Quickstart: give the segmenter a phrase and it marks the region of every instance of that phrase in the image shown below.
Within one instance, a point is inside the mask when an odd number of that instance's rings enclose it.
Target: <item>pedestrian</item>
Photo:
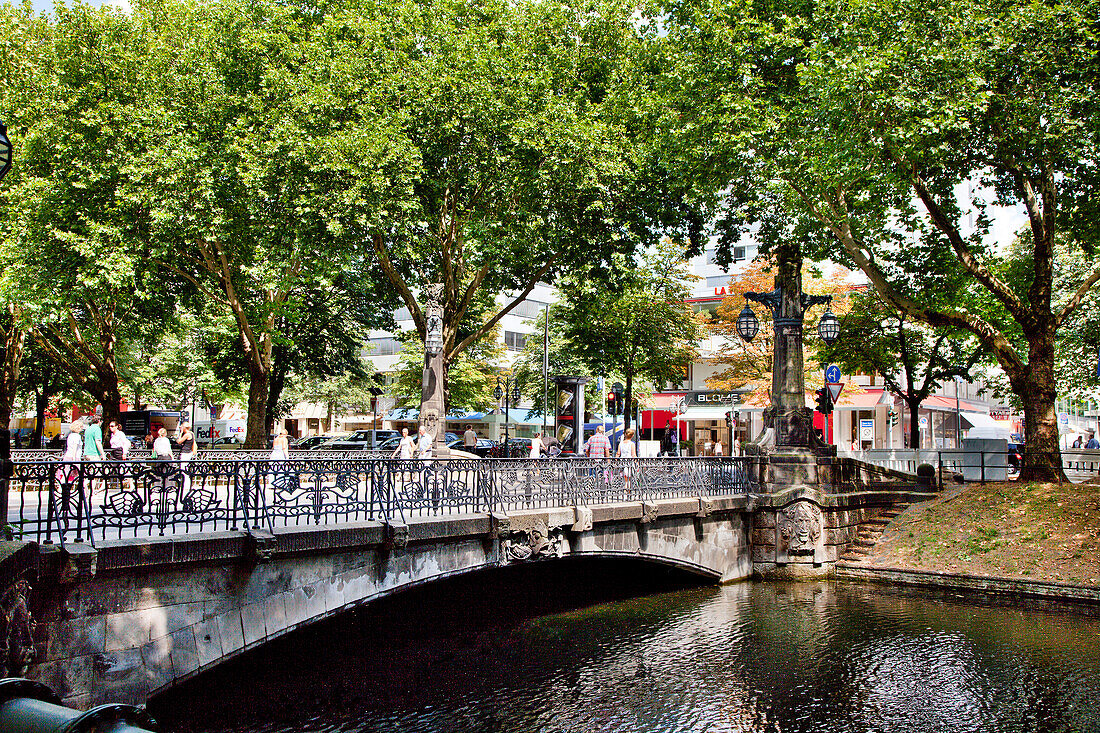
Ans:
[[[285,426],[280,426],[276,429],[276,433],[272,445],[272,450],[269,456],[269,460],[282,460],[284,461],[289,459],[289,445]]]
[[[529,458],[534,459],[541,459],[543,446],[541,433],[536,433],[531,440]]]
[[[605,459],[610,457],[611,453],[610,441],[605,434],[603,425],[597,425],[596,431],[585,444],[585,455],[590,458]]]
[[[92,414],[89,418],[83,434],[83,453],[85,460],[94,461],[101,461],[105,459],[106,455],[104,448],[102,429],[100,425],[102,419],[98,416]]]
[[[713,445],[713,455],[719,457],[724,456],[724,450],[723,445],[720,438],[715,438]]]
[[[127,458],[132,443],[122,430],[120,425],[117,420],[113,420],[108,423],[109,437],[109,450],[108,455],[111,460],[121,461]]]
[[[544,455],[551,458],[555,458],[561,455],[561,442],[552,434],[547,434],[543,436]]]
[[[416,448],[415,440],[409,436],[408,427],[402,427],[401,432],[402,438],[390,458],[399,458],[402,460],[409,460],[413,458]]]
[[[634,441],[635,429],[631,427],[624,432],[623,438],[618,447],[617,457],[621,459],[635,459],[638,457],[636,445]],[[631,485],[633,461],[627,460],[622,467],[625,489],[629,492]]]
[[[145,437],[144,442],[146,449],[152,451],[154,447],[155,437],[152,431],[149,431]]]
[[[108,423],[108,447],[107,458],[112,461],[125,461],[128,456],[132,443],[122,430],[121,426],[117,420],[113,420]],[[133,482],[128,472],[120,467],[112,472],[119,478],[120,486],[133,490]],[[135,506],[134,511],[139,511]]]
[[[1098,441],[1094,433],[1090,432],[1089,435],[1089,439],[1086,445],[1085,444],[1085,449],[1093,450],[1094,449],[1100,449],[1100,441]]]
[[[463,436],[463,445],[470,453],[477,445],[477,435],[471,424],[467,424]]]
[[[428,459],[432,458],[433,444],[433,438],[428,433],[425,425],[420,425],[418,429],[417,450],[417,454],[420,459]]]
[[[82,460],[83,446],[82,432],[85,428],[82,420],[78,419],[71,422],[70,431],[66,439],[66,447],[62,459],[62,466],[58,468],[57,474],[58,480],[71,484],[79,474],[79,468],[78,463]]]
[[[741,444],[739,438],[735,437],[733,443],[733,451],[732,455],[736,456],[740,456],[742,451]]]
[[[171,444],[167,436],[167,431],[163,426],[158,429],[152,445],[152,455],[154,459],[172,459],[174,456]]]
[[[195,436],[192,430],[190,422],[185,420],[180,424],[177,442],[180,450],[180,454],[179,458],[181,471],[183,474],[183,490],[186,496],[190,486],[189,463],[195,455]]]

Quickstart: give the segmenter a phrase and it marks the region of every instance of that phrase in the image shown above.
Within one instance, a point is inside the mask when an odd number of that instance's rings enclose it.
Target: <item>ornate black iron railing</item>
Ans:
[[[143,459],[98,462],[24,461],[14,463],[10,482],[8,523],[16,536],[44,543],[71,541],[92,543],[123,538],[306,525],[328,525],[367,520],[403,520],[414,517],[674,498],[740,495],[756,489],[759,467],[752,458],[563,459],[559,460],[503,459],[395,460],[352,457],[292,459],[286,461],[212,457],[187,461]]]

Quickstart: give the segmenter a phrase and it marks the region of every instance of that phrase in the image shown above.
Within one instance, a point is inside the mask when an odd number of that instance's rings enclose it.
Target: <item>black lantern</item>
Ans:
[[[501,385],[500,379],[498,376],[496,388],[494,390],[493,395],[495,399],[500,400],[503,396],[503,391]]]
[[[759,331],[759,322],[753,311],[746,304],[737,319],[737,330],[742,339],[748,342],[752,340]]]
[[[13,147],[6,134],[7,130],[6,126],[0,121],[0,179],[4,178],[11,168],[13,155]]]
[[[838,338],[840,331],[840,323],[836,316],[828,308],[822,316],[818,326],[818,333],[821,338],[827,345],[831,345]]]
[[[517,384],[516,386],[513,387],[512,394],[512,403],[517,406],[520,401],[521,394]]]

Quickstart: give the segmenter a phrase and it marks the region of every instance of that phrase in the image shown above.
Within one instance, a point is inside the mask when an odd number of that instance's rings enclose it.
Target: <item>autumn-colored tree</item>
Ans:
[[[766,405],[765,393],[770,389],[774,348],[773,318],[769,309],[756,303],[749,303],[743,295],[747,292],[767,292],[773,290],[775,262],[770,258],[759,258],[732,279],[725,297],[717,309],[716,320],[710,324],[711,334],[719,338],[720,344],[709,361],[727,367],[706,380],[708,387],[721,390],[748,389],[754,391],[747,401]],[[834,294],[832,309],[839,317],[848,311],[849,271],[838,267],[827,274],[814,265],[805,264],[803,268],[803,289],[807,294],[821,295]],[[803,341],[805,382],[808,393],[812,396],[821,375],[821,365],[817,358],[818,349],[823,345],[816,331],[816,325],[825,307],[815,306],[805,311]],[[737,333],[737,318],[747,302],[760,320],[760,332],[751,342],[745,342]]]

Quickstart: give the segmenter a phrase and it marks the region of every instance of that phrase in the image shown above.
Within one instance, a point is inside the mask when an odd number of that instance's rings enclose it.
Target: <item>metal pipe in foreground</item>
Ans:
[[[86,711],[81,711],[63,706],[59,697],[48,687],[40,683],[20,678],[0,679],[0,731],[7,733],[150,733],[157,730],[156,722],[142,709],[134,706],[113,704],[99,706]]]

